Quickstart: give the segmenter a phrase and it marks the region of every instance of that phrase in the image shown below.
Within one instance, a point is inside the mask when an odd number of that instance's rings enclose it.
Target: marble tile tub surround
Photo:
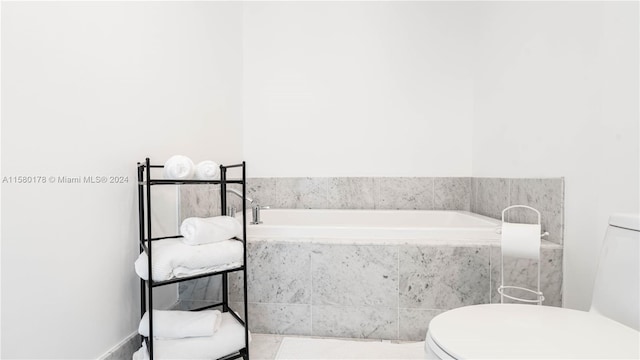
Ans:
[[[250,329],[256,332],[289,335],[303,335],[422,341],[430,320],[443,311],[462,306],[500,301],[493,289],[499,285],[499,253],[489,245],[361,245],[264,241],[250,241],[248,256],[248,306],[250,317]],[[547,243],[543,252],[543,290],[548,300],[545,305],[561,306],[561,280],[562,250],[560,246]],[[509,264],[505,267],[508,281],[515,285],[528,285],[537,272],[535,264]],[[230,276],[229,300],[242,309],[241,273]]]
[[[276,208],[368,209],[464,210],[499,219],[501,218],[501,211],[508,206],[519,204],[533,207],[541,211],[543,231],[549,231],[548,240],[562,245],[564,226],[564,178],[519,179],[501,178],[439,177],[329,177],[301,178],[247,178],[247,195],[261,205]],[[219,186],[180,186],[180,210],[182,218],[189,216],[211,216],[219,214]],[[515,209],[508,212],[506,221],[530,223],[535,220],[535,214],[527,210]],[[228,203],[237,208],[241,207],[240,199],[233,195],[228,195]],[[231,185],[233,189],[238,185]]]
[[[545,298],[543,305],[562,307],[562,284],[563,280],[562,273],[563,249],[558,245],[550,247],[543,247],[541,250],[541,268],[540,280],[541,290]],[[534,260],[504,257],[504,279],[505,285],[518,286],[530,289],[535,290],[537,286],[537,262]],[[491,245],[491,252],[490,256],[491,268],[491,303],[500,303],[500,295],[497,290],[501,283],[500,268],[501,248],[496,245]],[[509,294],[526,299],[535,300],[535,296],[527,292],[515,290]],[[505,297],[504,303],[519,303]]]
[[[451,177],[328,177],[326,178],[248,178],[247,194],[262,205],[268,205],[277,208],[376,209],[462,210],[500,219],[502,210],[511,205],[528,205],[541,211],[543,231],[549,232],[548,241],[563,244],[564,218],[564,178],[485,178]],[[515,209],[508,212],[507,221],[529,223],[535,220],[535,214],[527,210]]]
[[[423,340],[429,320],[441,312],[457,306],[500,301],[495,292],[499,281],[499,256],[495,247],[483,246],[476,248],[457,246],[447,249],[422,249],[393,246],[373,246],[369,249],[351,249],[336,244],[345,252],[328,249],[320,250],[318,244],[265,244],[249,242],[249,308],[252,331],[265,333],[398,339],[405,340]],[[549,240],[562,244],[564,183],[562,178],[543,179],[471,178],[251,178],[247,180],[247,195],[263,205],[286,208],[421,209],[468,210],[498,219],[504,207],[514,204],[525,204],[542,211],[543,229],[550,232]],[[219,186],[181,186],[180,218],[191,216],[213,216],[219,214]],[[543,290],[547,305],[561,306],[562,264],[562,248],[553,244],[542,252]],[[368,259],[371,251],[381,251],[391,263],[379,262],[371,280],[341,280],[337,274],[352,274],[357,267],[339,267],[319,275],[320,269],[335,266],[325,259],[359,257]],[[220,284],[218,279],[180,283],[180,299],[185,308],[192,308],[219,299]],[[536,264],[516,265],[507,276],[513,283],[530,287]],[[386,294],[371,294],[355,291],[347,292],[349,283],[367,283],[378,280],[381,275],[385,282],[370,287],[384,286]],[[233,283],[242,280],[230,276],[230,298],[242,309],[240,296]],[[530,222],[529,214],[513,212],[507,221]],[[465,266],[457,264],[475,264],[479,271],[449,273]],[[476,285],[477,289],[458,288],[452,278]],[[415,261],[422,262],[420,267],[434,269],[429,274],[415,270]],[[294,261],[303,272],[291,269],[288,254],[294,254]],[[227,200],[239,208],[241,203],[232,194]],[[433,263],[423,263],[429,258],[434,258]],[[393,274],[394,262],[398,273]]]
[[[564,178],[526,179],[492,178],[471,178],[471,211],[483,215],[500,219],[502,210],[510,205],[526,205],[537,209],[541,213],[542,231],[550,232],[546,240],[559,244],[563,244],[564,222]],[[526,209],[511,209],[506,214],[506,221],[512,222],[529,223],[537,222],[537,217],[534,212]]]
[[[423,177],[327,177],[325,178],[251,178],[247,180],[248,186],[248,196],[252,197],[262,205],[270,205],[277,208],[315,208],[338,209],[412,209],[435,210],[464,210],[469,211],[471,206],[471,178],[465,177],[445,177],[439,178]]]
[[[179,213],[178,215],[180,222],[186,218],[191,217],[208,217],[220,215],[220,189],[218,185],[184,185],[180,186],[179,199]],[[207,277],[178,283],[179,302],[176,308],[182,310],[187,310],[204,306],[222,301],[222,283],[220,277]]]

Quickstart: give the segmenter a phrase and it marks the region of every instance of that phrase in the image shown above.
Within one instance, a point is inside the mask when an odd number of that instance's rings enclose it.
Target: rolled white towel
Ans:
[[[207,160],[198,163],[195,168],[195,179],[200,180],[214,180],[218,177],[219,171],[219,165],[213,161]]]
[[[180,227],[180,233],[183,237],[183,243],[190,245],[198,245],[223,241],[236,237],[240,238],[242,235],[242,226],[238,220],[229,216],[215,216],[217,217],[202,218],[196,217],[186,218],[182,223]]]
[[[170,158],[166,161],[164,165],[163,174],[166,179],[174,179],[187,180],[193,178],[195,171],[195,166],[192,160],[185,156],[179,155],[175,155]]]
[[[219,328],[222,320],[221,312],[217,310],[191,311],[163,310],[153,310],[153,318],[154,338],[161,339],[174,339],[192,337],[212,336]],[[145,337],[149,337],[149,325],[148,312],[145,312],[139,324],[138,332]]]

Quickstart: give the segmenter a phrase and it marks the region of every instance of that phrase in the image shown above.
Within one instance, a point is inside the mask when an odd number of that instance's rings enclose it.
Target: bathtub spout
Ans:
[[[247,201],[253,206],[254,202],[255,201],[251,198],[245,196],[244,198],[242,194],[237,190],[229,188],[227,188],[226,191],[233,194],[237,196],[241,199],[243,199],[243,198]]]

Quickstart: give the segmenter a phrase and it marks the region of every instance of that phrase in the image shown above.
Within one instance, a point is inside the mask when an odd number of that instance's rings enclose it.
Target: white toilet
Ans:
[[[519,304],[488,304],[463,307],[448,311],[437,316],[430,322],[425,344],[427,359],[518,359],[525,358],[548,359],[589,359],[640,358],[640,264],[640,215],[615,214],[611,216],[600,258],[593,293],[592,306],[588,312],[556,307]]]

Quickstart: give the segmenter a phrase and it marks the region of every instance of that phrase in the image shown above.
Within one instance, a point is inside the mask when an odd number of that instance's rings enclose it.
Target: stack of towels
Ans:
[[[235,218],[227,216],[215,216],[217,217],[202,218],[194,217],[185,219],[180,226],[180,232],[183,238],[174,238],[154,241],[152,245],[153,261],[152,265],[153,281],[161,281],[216,271],[220,271],[241,266],[243,262],[243,243],[233,238],[242,238],[242,227],[240,222]],[[135,263],[135,271],[143,280],[148,280],[148,258],[146,253],[142,251]]]
[[[208,160],[200,162],[196,165],[190,158],[180,155],[175,155],[168,159],[164,164],[163,173],[165,179],[188,180],[192,179],[199,180],[215,180],[219,174],[219,165],[213,161]]]
[[[176,339],[194,337],[200,337],[213,336],[215,332],[219,330],[222,319],[220,310],[209,310],[193,312],[189,311],[163,310],[153,310],[153,319],[154,339]],[[146,337],[150,337],[149,320],[149,313],[146,311],[139,323],[138,333]]]
[[[244,336],[244,328],[229,314],[214,310],[195,311],[153,310],[153,339],[154,359],[207,359],[218,358],[234,352],[245,347]],[[149,330],[148,313],[145,313],[140,322],[138,332],[145,337],[149,337]],[[141,348],[133,354],[133,360],[148,360],[149,356],[146,342],[143,342]]]

